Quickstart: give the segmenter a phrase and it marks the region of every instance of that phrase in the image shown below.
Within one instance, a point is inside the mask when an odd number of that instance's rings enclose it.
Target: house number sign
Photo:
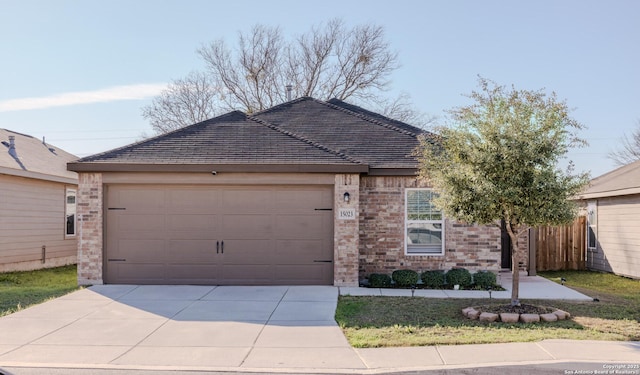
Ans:
[[[356,216],[355,209],[351,208],[340,208],[338,211],[338,219],[343,220],[354,220]]]

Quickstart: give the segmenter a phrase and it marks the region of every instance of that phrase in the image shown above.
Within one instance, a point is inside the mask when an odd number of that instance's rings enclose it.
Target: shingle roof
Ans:
[[[223,168],[227,170],[258,171],[260,166],[275,166],[277,170],[332,172],[342,171],[368,172],[372,169],[393,169],[410,170],[414,174],[417,163],[411,155],[418,142],[417,136],[423,132],[419,129],[334,99],[330,103],[304,97],[249,116],[241,112],[236,111],[166,134],[134,144],[81,159],[76,163],[71,163],[68,169],[80,171],[118,170],[126,166],[127,170],[158,170],[162,166],[172,169],[189,168],[196,170],[212,167]]]
[[[400,121],[393,119],[389,118],[378,113],[373,112],[363,108],[334,98],[327,101],[327,103],[335,105],[350,111],[367,117],[370,119],[389,124],[401,129],[415,134],[419,134],[425,132],[421,129],[416,127]]]
[[[5,129],[0,129],[0,173],[33,178],[67,182],[77,181],[77,174],[67,170],[67,163],[77,160],[76,156],[29,135],[24,134]],[[13,137],[14,151],[10,149],[10,137]]]
[[[253,116],[265,120],[279,127],[300,135],[314,139],[320,143],[354,157],[366,163],[372,168],[391,169],[404,168],[415,169],[417,165],[416,159],[411,156],[413,151],[419,144],[418,137],[423,131],[410,125],[389,119],[383,116],[346,103],[335,99],[329,103],[305,97],[259,112]]]
[[[589,186],[580,196],[581,199],[588,199],[595,198],[616,196],[634,194],[640,194],[640,160],[621,167],[591,180]]]

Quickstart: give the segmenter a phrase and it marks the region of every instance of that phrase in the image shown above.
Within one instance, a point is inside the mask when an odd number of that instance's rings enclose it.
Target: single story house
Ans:
[[[592,180],[589,187],[578,197],[587,211],[587,255],[586,260],[588,269],[614,273],[620,275],[640,279],[640,160],[616,169]]]
[[[338,100],[323,101],[304,97],[249,115],[236,111],[128,146],[84,158],[68,164],[68,169],[79,174],[78,204],[79,226],[79,284],[123,283],[152,284],[318,284],[355,287],[371,273],[390,273],[394,270],[406,268],[418,271],[462,267],[472,270],[501,270],[501,228],[462,224],[446,219],[431,203],[433,190],[417,178],[417,162],[413,154],[421,135],[433,140],[433,134]]]
[[[0,128],[0,272],[30,270],[76,263],[77,248],[76,233],[76,212],[77,174],[66,169],[67,163],[76,160],[77,157],[31,136]]]

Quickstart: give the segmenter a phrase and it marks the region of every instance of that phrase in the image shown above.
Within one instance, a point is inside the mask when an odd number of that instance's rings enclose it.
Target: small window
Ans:
[[[65,209],[65,236],[76,236],[76,190],[68,189],[67,188],[65,202],[66,200]]]
[[[592,201],[587,203],[587,248],[590,250],[597,250],[597,201]]]
[[[433,205],[433,199],[437,197],[436,193],[429,189],[407,189],[405,197],[405,254],[410,255],[444,255],[444,222],[442,212]]]

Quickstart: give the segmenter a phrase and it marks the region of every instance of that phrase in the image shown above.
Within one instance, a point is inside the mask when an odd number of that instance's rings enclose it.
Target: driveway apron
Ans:
[[[60,298],[32,307],[0,319],[0,366],[32,365],[149,368],[273,368],[320,368],[365,369],[365,365],[355,350],[351,348],[334,319],[339,289],[331,286],[145,286],[124,285],[100,285],[81,290]]]

